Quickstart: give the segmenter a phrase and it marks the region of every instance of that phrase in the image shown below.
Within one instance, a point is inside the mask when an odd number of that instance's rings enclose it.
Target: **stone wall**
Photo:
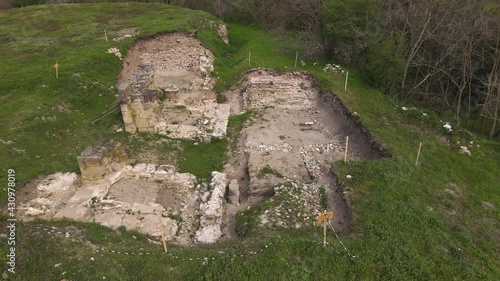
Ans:
[[[81,173],[83,183],[95,182],[104,179],[105,176],[121,169],[125,164],[128,158],[121,143],[111,140],[104,140],[94,147],[89,147],[83,151],[81,155],[77,158]]]
[[[124,66],[117,85],[121,110],[124,122],[125,130],[132,133],[139,132],[156,132],[173,138],[209,140],[213,137],[220,138],[225,136],[230,110],[230,105],[216,103],[216,93],[211,89],[215,81],[211,76],[214,58],[213,54],[194,38],[181,33],[170,33],[139,41],[132,47],[124,61]]]

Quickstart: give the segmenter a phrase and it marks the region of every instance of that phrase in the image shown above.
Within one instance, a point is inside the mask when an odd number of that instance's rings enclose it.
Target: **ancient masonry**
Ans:
[[[214,57],[212,53],[193,38],[181,33],[172,33],[164,36],[159,36],[147,41],[140,41],[132,47],[124,62],[124,67],[117,85],[119,91],[121,110],[126,131],[131,132],[155,132],[175,138],[209,140],[213,137],[220,138],[225,136],[229,116],[230,106],[226,104],[217,104],[216,99],[216,94],[211,90],[215,80],[211,77]]]
[[[96,182],[103,180],[106,174],[110,174],[119,170],[124,166],[128,158],[123,146],[118,142],[110,140],[102,140],[97,147],[89,147],[77,158],[81,173],[81,178],[83,183]]]
[[[53,219],[66,218],[86,222],[96,222],[112,228],[124,226],[128,229],[136,230],[156,238],[161,236],[158,224],[159,218],[164,225],[168,241],[186,245],[194,243],[214,243],[222,236],[222,216],[224,208],[224,195],[227,182],[225,173],[213,172],[211,182],[196,185],[196,177],[188,173],[177,173],[175,167],[169,165],[137,164],[133,166],[125,165],[126,154],[121,144],[114,141],[102,141],[98,146],[87,148],[78,159],[82,176],[82,184],[75,173],[59,173],[48,176],[37,185],[37,197],[19,205],[18,215],[27,221],[34,218]]]

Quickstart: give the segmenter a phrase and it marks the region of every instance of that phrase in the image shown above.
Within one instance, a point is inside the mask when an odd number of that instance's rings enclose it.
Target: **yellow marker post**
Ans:
[[[344,91],[346,92],[347,91],[347,87],[348,81],[349,73],[347,70],[346,74],[345,85]]]
[[[420,142],[418,151],[415,165],[418,166],[420,154],[421,154],[422,142]]]
[[[348,148],[349,138],[347,135],[346,140],[345,149],[344,162],[347,162]]]
[[[158,221],[159,229],[161,233],[162,239],[162,243],[164,248],[164,252],[167,253],[167,249],[166,238],[164,227],[159,214],[157,214],[158,218]]]
[[[332,219],[333,217],[333,212],[328,212],[324,211],[321,215],[320,213],[317,218],[318,222],[323,222],[324,233],[323,246],[324,247],[326,247],[326,223],[327,221]]]
[[[57,62],[55,65],[54,63],[54,67],[56,72],[56,79],[58,79],[58,71],[59,65]]]

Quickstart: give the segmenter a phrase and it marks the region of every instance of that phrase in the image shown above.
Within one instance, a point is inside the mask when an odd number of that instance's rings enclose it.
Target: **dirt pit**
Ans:
[[[205,69],[209,69],[213,57],[196,39],[180,33],[171,33],[139,41],[128,53],[120,79],[120,98],[125,126],[128,132],[145,131],[165,134],[171,137],[206,141],[214,137],[224,137],[229,116],[251,111],[251,118],[247,121],[238,138],[227,152],[227,162],[222,172],[213,172],[211,182],[201,183],[191,174],[177,172],[175,167],[148,163],[126,166],[117,172],[107,175],[103,182],[81,185],[77,174],[54,174],[32,185],[33,192],[21,202],[18,217],[29,220],[37,217],[49,219],[64,217],[80,221],[94,221],[113,228],[121,226],[139,231],[156,238],[160,237],[159,223],[163,224],[169,241],[185,245],[216,242],[225,239],[236,239],[235,219],[237,214],[264,200],[268,200],[270,206],[259,215],[261,227],[276,227],[297,228],[315,225],[317,214],[325,209],[334,211],[334,226],[338,231],[347,229],[350,223],[349,212],[339,180],[332,169],[334,163],[344,158],[346,136],[350,139],[347,153],[348,161],[377,159],[389,155],[372,137],[370,133],[354,118],[333,93],[321,94],[311,75],[304,72],[277,73],[271,70],[257,69],[248,72],[241,78],[241,88],[225,92],[228,101],[222,105],[215,102],[215,94],[211,89],[214,80]]]

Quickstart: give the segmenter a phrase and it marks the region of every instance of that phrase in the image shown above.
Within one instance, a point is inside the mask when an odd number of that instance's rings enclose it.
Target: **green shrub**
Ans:
[[[227,97],[223,94],[219,93],[216,95],[216,99],[217,103],[223,103],[227,101]]]

